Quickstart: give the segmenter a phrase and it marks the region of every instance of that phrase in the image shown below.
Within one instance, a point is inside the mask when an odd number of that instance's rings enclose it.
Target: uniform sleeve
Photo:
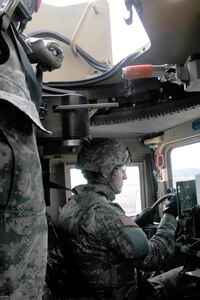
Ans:
[[[159,264],[163,264],[167,257],[174,252],[175,244],[174,240],[176,228],[177,223],[174,217],[169,214],[165,214],[160,223],[156,233],[149,241],[146,236],[142,230],[138,227],[134,221],[129,224],[127,222],[132,219],[125,216],[121,216],[116,213],[106,212],[106,213],[102,211],[96,214],[96,220],[99,232],[103,241],[106,243],[109,248],[128,259],[134,259],[135,264],[138,261],[140,268],[146,270],[155,270]],[[123,223],[122,217],[128,218]],[[141,264],[141,258],[146,257],[142,260]],[[141,255],[137,253],[140,251]]]
[[[96,238],[101,242],[108,248],[113,250],[117,254],[122,256],[128,259],[134,259],[143,255],[149,253],[149,243],[146,236],[143,231],[139,228],[132,218],[130,218],[121,213],[117,211],[113,211],[105,210],[101,208],[97,208],[95,215],[96,231],[95,229]]]
[[[177,222],[175,218],[170,214],[165,213],[158,227],[156,234],[151,238],[149,242],[150,246],[150,251],[143,261],[140,267],[144,270],[152,270],[156,269],[158,265],[162,266],[168,257],[170,255],[174,253],[175,247],[175,235],[177,224]]]

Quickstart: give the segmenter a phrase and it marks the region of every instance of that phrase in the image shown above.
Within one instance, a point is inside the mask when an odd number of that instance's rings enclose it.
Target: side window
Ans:
[[[180,181],[184,181],[191,180],[195,179],[195,175],[200,174],[200,161],[199,157],[200,149],[200,142],[198,143],[192,144],[179,147],[175,148],[171,151],[171,160],[172,174],[173,186],[176,187],[176,182]]]
[[[72,188],[78,185],[82,184],[86,184],[87,182],[85,178],[83,176],[81,172],[81,170],[74,168],[70,168],[70,174],[71,186]]]
[[[121,206],[128,216],[132,216],[135,215],[141,211],[141,198],[140,179],[139,166],[135,165],[133,166],[128,166],[126,169],[127,176],[127,180],[124,181],[122,193],[118,195],[116,195],[116,198],[114,202],[116,202]],[[86,183],[86,181],[83,176],[80,170],[76,169],[72,166],[70,169],[70,174],[71,186],[72,188],[77,185]]]

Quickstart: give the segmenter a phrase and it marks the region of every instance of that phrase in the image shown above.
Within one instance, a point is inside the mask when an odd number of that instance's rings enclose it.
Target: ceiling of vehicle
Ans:
[[[120,105],[116,108],[107,108],[96,110],[91,117],[91,134],[94,136],[109,136],[128,137],[140,135],[157,134],[165,130],[200,116],[200,82],[196,92],[187,92],[184,85],[176,82],[168,82],[155,78],[130,80],[128,83],[122,79],[122,67],[129,65],[151,64],[156,65],[170,64],[175,65],[184,65],[189,56],[195,54],[200,54],[199,28],[200,28],[200,0],[178,0],[174,1],[168,0],[141,0],[142,10],[141,19],[151,41],[151,47],[135,58],[127,59],[115,68],[113,73],[108,73],[91,80],[71,82],[55,82],[47,83],[45,87],[51,87],[66,90],[71,90],[85,95],[88,99],[89,103],[117,103]]]
[[[172,128],[187,121],[199,118],[200,114],[200,105],[198,108],[187,110],[172,114],[170,113],[164,116],[162,115],[154,117],[151,117],[143,119],[139,119],[132,121],[124,123],[117,123],[119,124],[114,123],[110,125],[108,130],[108,125],[91,126],[91,135],[95,137],[103,137],[101,136],[109,137],[130,138],[138,137],[145,138],[160,134],[165,130]]]
[[[141,17],[142,22],[151,42],[151,48],[140,57],[136,59],[134,63],[139,64],[145,63],[158,64],[184,64],[189,55],[197,53],[200,53],[200,46],[198,34],[200,26],[200,1],[194,0],[186,1],[188,0],[161,0],[163,1],[155,0],[151,1],[145,0],[141,0],[143,11]]]

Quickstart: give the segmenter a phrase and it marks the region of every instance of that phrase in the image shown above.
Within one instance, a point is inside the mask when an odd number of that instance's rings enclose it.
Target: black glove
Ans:
[[[63,59],[64,59],[63,52],[57,42],[56,42],[52,40],[46,40],[46,39],[30,37],[27,41],[30,48],[31,48],[32,52],[32,53],[28,54],[28,57],[31,63],[38,63],[42,68],[43,66],[43,71],[51,71],[55,69],[59,69],[62,65]]]
[[[172,187],[169,187],[166,192],[166,194],[171,193],[176,193],[176,189]]]
[[[150,208],[146,208],[142,210],[139,214],[135,216],[134,220],[139,227],[143,227],[148,224],[152,224],[155,216],[155,210]]]
[[[176,218],[178,214],[177,207],[177,195],[172,196],[168,201],[167,199],[167,201],[165,209],[164,208],[163,213],[167,213],[171,214]]]

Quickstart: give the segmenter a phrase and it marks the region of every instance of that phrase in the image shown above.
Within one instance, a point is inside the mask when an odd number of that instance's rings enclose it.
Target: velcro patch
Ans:
[[[123,226],[124,227],[138,227],[134,220],[130,217],[128,217],[124,215],[125,216],[121,216],[120,219]]]

